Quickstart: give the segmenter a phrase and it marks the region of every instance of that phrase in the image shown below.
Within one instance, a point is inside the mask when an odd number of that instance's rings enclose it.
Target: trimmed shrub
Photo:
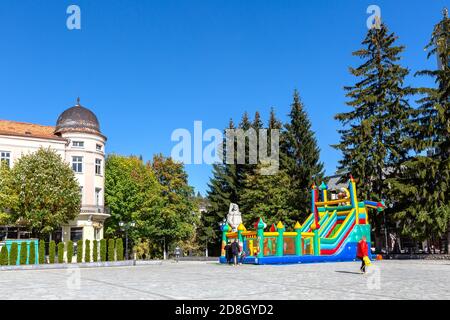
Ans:
[[[0,265],[5,266],[9,264],[9,260],[8,262],[9,257],[8,250],[6,246],[7,245],[4,245],[1,250],[0,253]]]
[[[56,244],[54,240],[51,240],[49,244],[49,263],[51,264],[55,263],[56,248]]]
[[[67,244],[67,263],[72,263],[72,259],[74,254],[74,246],[73,241],[68,241]]]
[[[93,252],[92,254],[93,262],[97,262],[98,260],[98,242],[99,241],[95,240],[93,242]]]
[[[107,256],[107,252],[106,241],[107,240],[103,239],[100,242],[100,257],[102,262],[106,261]]]
[[[117,238],[119,239],[116,239],[116,255],[117,261],[123,261],[124,259],[124,255],[123,240],[121,238]]]
[[[77,263],[82,263],[83,257],[83,242],[84,241],[80,240],[78,241],[77,242]]]
[[[58,258],[58,263],[60,264],[64,263],[64,242],[59,242],[57,248],[58,253],[57,251]]]
[[[28,251],[28,247],[26,242],[21,242],[20,249],[20,256],[19,261],[20,265],[25,265],[27,263]]]
[[[18,253],[18,244],[14,242],[11,246],[11,249],[9,257],[9,264],[12,265],[17,265]]]
[[[108,261],[115,261],[115,243],[114,239],[109,239],[108,242]]]
[[[29,257],[29,264],[36,264],[36,255],[35,242],[30,242]]]
[[[90,251],[91,247],[90,240],[86,239],[88,240],[85,240],[85,260],[84,258],[85,263],[87,263],[91,262],[91,249]]]
[[[39,264],[45,264],[45,242],[44,240],[40,240],[39,243],[39,257],[38,255]]]

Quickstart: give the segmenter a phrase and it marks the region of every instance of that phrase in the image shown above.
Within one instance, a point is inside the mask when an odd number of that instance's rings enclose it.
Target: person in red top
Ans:
[[[364,257],[367,256],[368,256],[368,245],[366,241],[366,236],[363,236],[361,240],[358,242],[357,249],[357,258],[362,261],[362,264],[360,270],[361,272],[365,273],[366,263],[365,265]]]

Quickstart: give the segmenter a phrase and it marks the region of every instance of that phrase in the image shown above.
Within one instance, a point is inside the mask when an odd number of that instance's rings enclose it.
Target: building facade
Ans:
[[[57,152],[71,167],[79,183],[82,202],[81,211],[76,219],[61,227],[53,236],[58,241],[99,240],[103,238],[104,221],[109,217],[104,207],[104,187],[105,149],[107,138],[101,133],[99,121],[94,113],[79,104],[79,98],[77,104],[63,112],[58,118],[55,126],[49,126],[5,120],[0,120],[0,163],[11,166],[23,155],[35,152],[40,148],[50,148]]]

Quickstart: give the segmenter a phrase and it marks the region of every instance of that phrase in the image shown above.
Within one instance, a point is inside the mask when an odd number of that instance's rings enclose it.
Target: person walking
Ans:
[[[177,264],[179,261],[179,260],[181,253],[181,249],[178,245],[175,249],[175,255]]]
[[[231,243],[228,241],[224,248],[225,252],[225,254],[226,260],[228,264],[231,264],[232,255],[231,252]]]
[[[240,247],[236,239],[235,239],[233,243],[231,245],[231,251],[233,259],[233,262],[234,266],[237,266],[238,262],[238,258],[240,251]]]
[[[368,245],[366,240],[366,236],[363,236],[361,240],[358,242],[357,249],[357,259],[361,260],[362,262],[360,269],[361,273],[365,273],[366,271],[366,263],[365,259],[368,259]]]

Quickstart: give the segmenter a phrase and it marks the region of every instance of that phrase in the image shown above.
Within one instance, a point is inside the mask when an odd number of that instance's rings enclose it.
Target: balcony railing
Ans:
[[[94,213],[92,212],[104,214],[109,214],[109,208],[105,207],[106,206],[88,205],[83,205],[81,208],[81,213]]]

